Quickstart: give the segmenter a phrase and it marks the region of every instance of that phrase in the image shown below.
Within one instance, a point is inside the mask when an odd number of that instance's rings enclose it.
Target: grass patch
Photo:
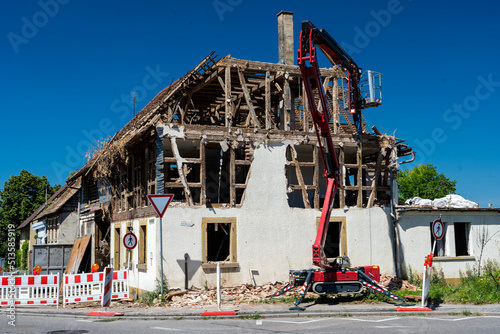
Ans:
[[[262,315],[258,314],[254,314],[250,315],[244,315],[238,316],[239,319],[248,320],[253,320],[262,319],[263,317]]]
[[[167,301],[165,297],[165,294],[168,290],[168,283],[165,277],[164,276],[163,285],[163,289],[164,295],[161,295],[161,282],[157,279],[157,284],[155,290],[153,291],[149,291],[140,296],[139,299],[142,302],[148,305],[148,306],[152,306],[158,304],[163,305],[168,302]]]
[[[487,260],[482,270],[467,269],[465,273],[461,273],[459,286],[454,286],[447,283],[444,279],[442,272],[438,271],[431,276],[431,282],[429,296],[434,302],[462,303],[463,304],[469,303],[478,305],[485,304],[500,303],[500,266],[498,262],[494,260]]]

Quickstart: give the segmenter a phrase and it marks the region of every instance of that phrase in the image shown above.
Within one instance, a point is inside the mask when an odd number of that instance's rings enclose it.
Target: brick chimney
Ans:
[[[278,31],[279,53],[279,59],[278,63],[283,64],[291,65],[295,64],[294,36],[293,35],[293,12],[286,11],[282,11],[277,14],[278,20]]]

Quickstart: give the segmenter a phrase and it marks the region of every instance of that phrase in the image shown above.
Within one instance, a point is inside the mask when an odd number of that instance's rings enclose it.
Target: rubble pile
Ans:
[[[261,286],[255,286],[248,284],[235,287],[221,287],[221,304],[228,304],[237,305],[241,303],[248,303],[265,302],[269,297],[283,288],[286,283],[277,282]],[[158,307],[163,306],[177,308],[185,307],[217,305],[217,290],[192,287],[190,290],[181,290],[179,289],[171,290],[165,293],[166,304],[161,302],[159,298],[154,299],[151,307]],[[406,280],[399,279],[393,276],[387,275],[381,275],[380,284],[393,291],[401,289],[413,291],[417,291],[419,288],[411,284]],[[141,307],[148,308],[149,306],[141,302],[129,300],[128,302],[116,301],[112,301],[112,307],[120,308]],[[71,305],[72,308],[83,307],[100,307],[100,305],[93,303],[80,303],[82,304]],[[297,289],[292,289],[282,295],[282,296],[295,298]],[[306,297],[317,295],[312,292],[308,292]]]
[[[241,303],[250,303],[261,302],[271,295],[277,292],[285,286],[285,283],[277,282],[261,286],[243,285],[236,287],[225,287],[221,288],[221,303],[237,305]],[[166,294],[166,299],[170,301],[166,306],[178,308],[189,306],[212,305],[217,305],[217,293],[216,289],[202,289],[193,287],[189,290],[179,290],[171,291]],[[381,275],[380,284],[392,290],[397,290],[401,289],[413,291],[417,291],[418,287],[411,284],[406,280],[399,279],[393,276],[387,275]],[[296,288],[282,295],[296,297]],[[308,292],[306,296],[317,295],[314,293]]]
[[[221,288],[221,303],[231,303],[234,305],[241,303],[251,303],[260,301],[275,293],[285,286],[285,284],[277,282],[276,283],[268,284],[263,286],[243,285],[237,287]],[[168,294],[165,296],[172,301],[167,306],[174,307],[178,307],[204,305],[217,305],[217,289],[212,289],[208,290],[195,288],[193,287],[190,291],[183,290],[182,295],[179,291],[176,295],[169,298]],[[289,291],[283,295],[294,295],[294,291]]]
[[[420,288],[411,284],[406,280],[403,280],[394,276],[387,275],[383,274],[385,275],[382,275],[380,280],[380,284],[390,290],[400,290],[400,289],[412,291],[416,291]]]

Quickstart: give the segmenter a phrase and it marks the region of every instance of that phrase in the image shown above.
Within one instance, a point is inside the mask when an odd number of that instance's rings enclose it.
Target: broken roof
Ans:
[[[81,178],[77,178],[76,180],[69,181],[60,188],[48,199],[46,203],[42,204],[39,208],[22,223],[15,229],[19,229],[18,230],[23,228],[33,221],[44,217],[49,214],[57,212],[61,207],[63,205],[80,189],[81,185]]]
[[[72,178],[72,180],[83,174],[87,175],[100,162],[113,152],[113,145],[118,144],[118,147],[128,146],[136,142],[155,127],[158,122],[171,123],[211,125],[224,126],[223,119],[229,117],[234,122],[239,122],[237,126],[242,126],[260,128],[264,117],[267,126],[267,113],[263,117],[264,91],[272,90],[273,99],[284,93],[285,88],[284,81],[299,94],[291,103],[297,117],[295,130],[309,132],[305,124],[312,127],[306,108],[302,107],[302,95],[300,70],[297,65],[274,64],[255,61],[240,60],[226,56],[218,60],[215,52],[211,52],[196,66],[181,78],[173,82],[159,93],[100,149],[86,163]],[[337,121],[340,133],[353,134],[357,133],[350,114],[340,110]],[[326,78],[342,78],[346,75],[336,66],[329,69],[324,68],[320,69],[321,75]],[[232,88],[230,106],[232,115],[225,115],[227,110],[225,92],[228,83],[223,80],[224,75]],[[258,116],[248,100],[250,93],[254,105],[261,103]],[[365,133],[374,134],[365,120],[363,124]],[[288,81],[288,76],[292,76],[299,80]],[[230,68],[229,76],[225,71]],[[283,83],[281,88],[277,83]],[[183,109],[181,102],[185,104]],[[273,114],[272,117],[280,117]],[[333,95],[333,86],[331,90]]]

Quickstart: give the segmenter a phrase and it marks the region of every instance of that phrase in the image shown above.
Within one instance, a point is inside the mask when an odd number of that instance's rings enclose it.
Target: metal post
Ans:
[[[185,264],[185,288],[187,291],[188,287],[188,260],[189,256],[188,253],[186,253],[184,254]]]
[[[127,266],[127,270],[130,270],[130,263],[131,251],[132,250],[128,249],[128,257]]]
[[[161,287],[160,292],[161,290],[161,296],[163,296],[163,252],[162,233],[162,219],[161,216],[159,221],[160,225],[160,267],[161,273],[160,271],[161,279]]]
[[[369,94],[370,94],[369,98],[369,102],[374,102],[375,98],[375,93],[374,84],[372,76],[372,71],[368,70],[367,73],[368,77],[369,89]]]
[[[216,273],[217,277],[217,299],[218,311],[221,311],[221,306],[220,308],[221,301],[220,284],[220,262],[217,262],[217,269]]]

